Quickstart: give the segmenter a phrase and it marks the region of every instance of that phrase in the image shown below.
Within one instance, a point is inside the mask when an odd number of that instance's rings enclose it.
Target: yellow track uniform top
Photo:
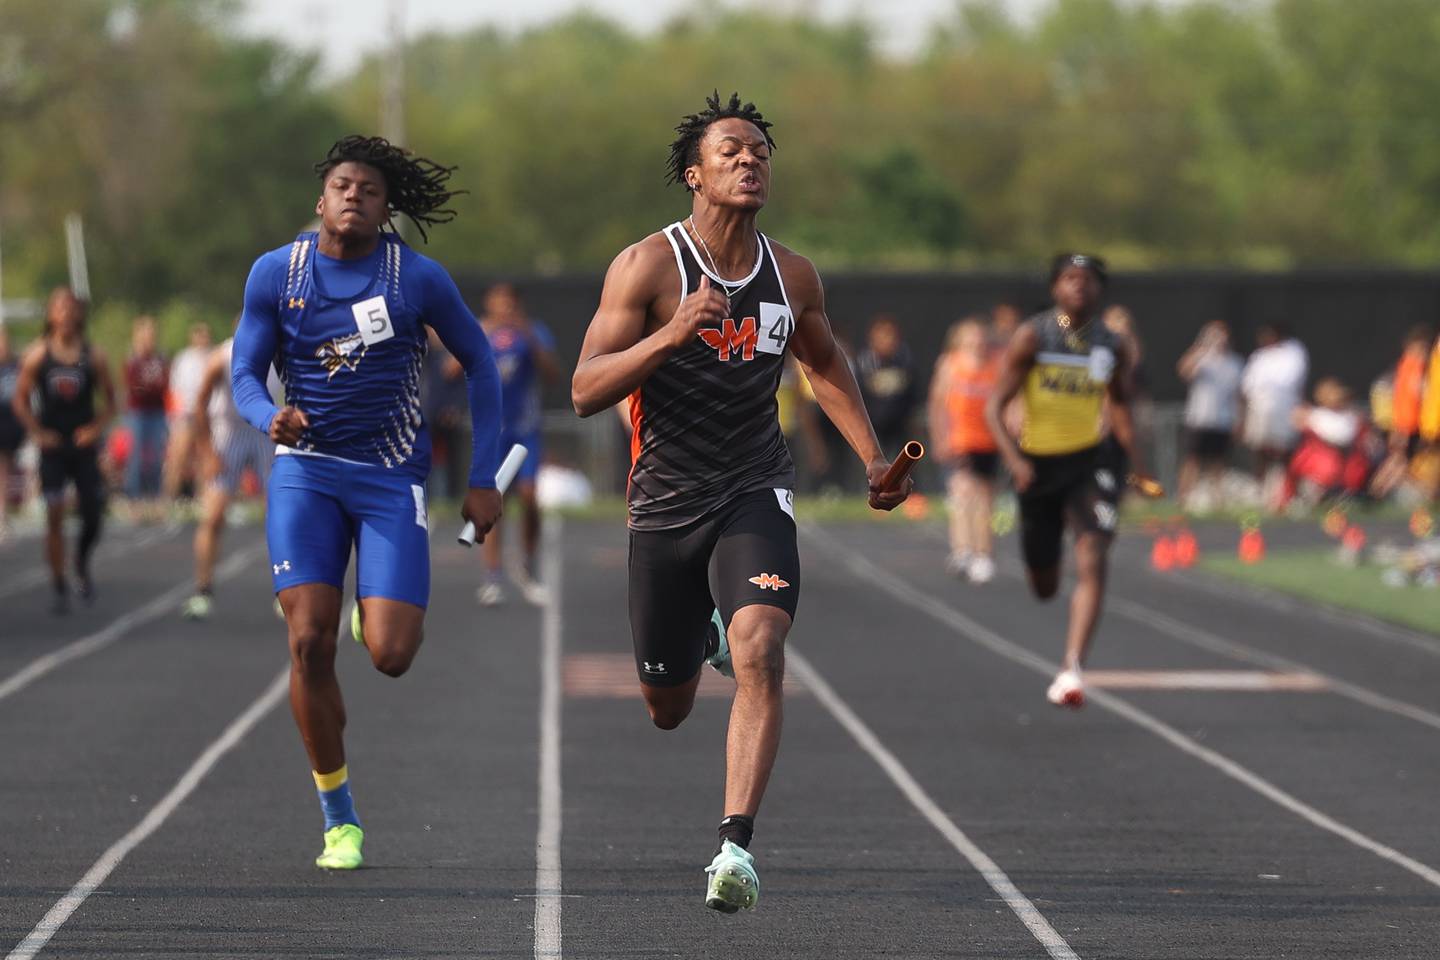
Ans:
[[[1081,331],[1061,326],[1062,312],[1052,308],[1025,321],[1037,332],[1036,360],[1023,385],[1025,416],[1020,442],[1023,451],[1034,456],[1055,456],[1077,452],[1097,445],[1102,437],[1102,408],[1109,384],[1118,371],[1119,344],[1117,338],[1096,317]]]

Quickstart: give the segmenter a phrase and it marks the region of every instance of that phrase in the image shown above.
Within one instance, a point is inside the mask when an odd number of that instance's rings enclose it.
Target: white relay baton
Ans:
[[[528,453],[527,447],[516,443],[510,449],[496,472],[496,489],[502,496],[516,476]],[[475,545],[477,532],[473,522],[467,521],[457,538],[459,544],[469,547]]]

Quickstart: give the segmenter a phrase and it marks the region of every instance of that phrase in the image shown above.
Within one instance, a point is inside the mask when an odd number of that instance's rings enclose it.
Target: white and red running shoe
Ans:
[[[1079,709],[1085,705],[1085,696],[1080,671],[1076,669],[1066,669],[1059,673],[1047,690],[1047,698],[1053,705]]]

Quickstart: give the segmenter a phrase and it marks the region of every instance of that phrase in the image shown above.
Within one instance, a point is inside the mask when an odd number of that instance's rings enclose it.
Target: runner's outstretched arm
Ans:
[[[501,383],[490,344],[479,324],[464,302],[452,278],[440,266],[427,263],[423,274],[424,320],[435,331],[442,343],[464,370],[472,425],[472,457],[468,485],[471,490],[496,488],[495,473],[504,451],[499,450],[501,407]]]
[[[804,370],[817,402],[844,437],[866,468],[873,506],[886,510],[893,509],[906,499],[913,484],[909,479],[898,490],[880,491],[878,483],[890,466],[881,448],[852,370],[837,342],[825,311],[823,286],[817,271],[807,259],[785,250],[783,257],[784,271],[783,276],[793,311],[799,305],[791,348]]]
[[[279,304],[275,267],[262,257],[253,267],[246,284],[243,310],[232,344],[231,376],[234,405],[244,420],[262,432],[273,437],[271,427],[280,410],[274,403],[266,386],[266,374],[274,359],[278,346],[280,329]],[[298,430],[293,437],[283,442],[292,443],[298,440]]]

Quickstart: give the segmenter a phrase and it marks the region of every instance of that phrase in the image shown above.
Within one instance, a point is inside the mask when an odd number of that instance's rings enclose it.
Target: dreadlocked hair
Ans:
[[[684,175],[686,169],[698,163],[700,143],[709,126],[719,120],[733,118],[745,120],[760,129],[770,150],[774,150],[776,145],[769,132],[771,125],[751,102],[742,104],[738,92],[732,94],[727,104],[722,106],[717,89],[706,101],[706,110],[685,117],[675,129],[680,136],[671,143],[667,182],[682,185],[688,191],[692,190]]]
[[[382,137],[349,135],[336,142],[323,160],[314,166],[322,182],[336,166],[348,162],[364,163],[380,171],[385,181],[388,206],[392,213],[403,214],[414,223],[422,239],[428,242],[425,226],[449,222],[455,218],[457,212],[446,207],[452,198],[469,191],[446,189],[446,183],[456,167],[445,167],[393,144]]]

